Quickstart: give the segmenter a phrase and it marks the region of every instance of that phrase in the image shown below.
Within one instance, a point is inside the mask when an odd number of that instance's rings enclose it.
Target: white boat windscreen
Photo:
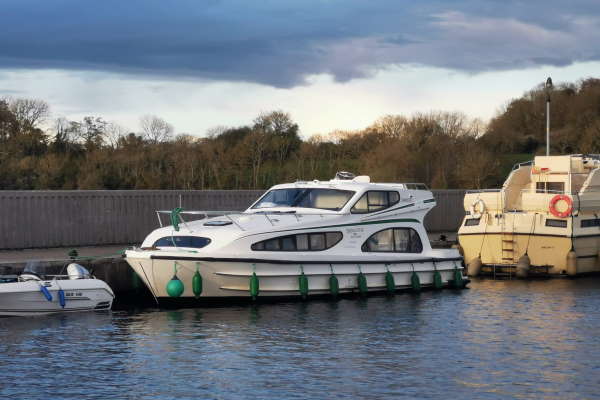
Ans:
[[[289,189],[279,189],[271,190],[261,198],[257,204],[252,207],[253,209],[286,207],[296,207],[322,209],[336,211],[340,211],[355,193],[355,191],[318,188],[291,188]]]

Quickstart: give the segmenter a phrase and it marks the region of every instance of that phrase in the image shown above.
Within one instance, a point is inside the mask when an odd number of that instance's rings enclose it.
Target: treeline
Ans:
[[[61,118],[50,120],[49,104],[41,100],[21,99],[0,99],[0,189],[256,189],[299,179],[330,179],[339,169],[370,175],[374,181],[403,182],[423,182],[434,188],[478,188],[499,186],[512,166],[545,151],[545,109],[546,93],[541,85],[517,99],[511,100],[487,125],[457,112],[433,112],[416,114],[412,116],[392,115],[383,116],[366,129],[355,131],[336,131],[302,140],[299,135],[299,127],[287,112],[279,111],[263,113],[247,126],[214,128],[203,138],[175,133],[171,125],[157,116],[145,116],[140,119],[139,131],[131,132],[98,116],[85,117],[80,122]],[[580,153],[600,153],[600,79],[587,79],[574,84],[562,84],[551,91],[552,153],[557,154]]]

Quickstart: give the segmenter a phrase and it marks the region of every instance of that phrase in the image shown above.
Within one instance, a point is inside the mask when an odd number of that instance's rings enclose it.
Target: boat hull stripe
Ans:
[[[336,260],[316,260],[312,261],[306,260],[263,259],[253,258],[226,258],[204,257],[169,256],[152,255],[151,254],[150,259],[159,260],[181,260],[194,261],[217,262],[230,262],[253,263],[282,264],[349,264],[353,265],[358,264],[393,264],[416,263],[433,262],[456,261],[462,261],[462,257],[438,258],[427,258],[404,260],[378,260],[374,261],[368,260],[344,261]]]
[[[534,234],[523,232],[506,232],[506,234],[517,236],[535,236],[556,237],[567,238],[572,239],[585,238],[600,237],[600,234],[577,235],[577,236],[566,235],[552,234],[544,234],[534,233]],[[484,235],[502,235],[502,232],[475,232],[471,233],[459,233],[458,236]]]

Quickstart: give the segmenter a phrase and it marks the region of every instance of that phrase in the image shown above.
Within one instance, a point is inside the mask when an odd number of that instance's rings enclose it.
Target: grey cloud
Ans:
[[[595,43],[600,34],[600,5],[595,1],[573,0],[566,9],[563,1],[553,0],[538,5],[532,2],[480,0],[435,1],[427,0],[416,2],[385,0],[370,2],[359,0],[303,0],[249,2],[245,0],[202,1],[188,0],[143,0],[88,2],[73,0],[3,0],[0,22],[4,32],[0,37],[0,68],[48,68],[121,72],[134,75],[257,82],[278,87],[301,85],[310,74],[328,73],[342,81],[364,76],[382,67],[395,64],[420,64],[472,72],[523,67],[542,64],[565,65],[573,62],[599,59]]]

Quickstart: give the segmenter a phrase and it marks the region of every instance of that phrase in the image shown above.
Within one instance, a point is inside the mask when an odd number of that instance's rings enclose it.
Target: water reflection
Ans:
[[[0,364],[3,376],[0,386],[0,395],[9,398],[159,398],[416,398],[593,398],[600,388],[596,373],[600,367],[600,341],[597,336],[600,325],[597,309],[600,305],[600,279],[579,279],[536,282],[475,281],[471,290],[431,292],[383,297],[161,311],[153,309],[0,320]],[[68,378],[69,385],[57,385],[57,375]],[[36,383],[23,387],[23,381]]]

